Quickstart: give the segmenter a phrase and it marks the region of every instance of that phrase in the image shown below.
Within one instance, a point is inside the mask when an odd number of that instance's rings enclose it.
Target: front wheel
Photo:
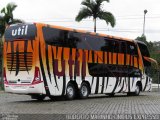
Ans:
[[[138,96],[140,93],[140,86],[138,85],[136,85],[136,88],[134,93],[133,94],[133,95]]]
[[[138,96],[140,93],[140,87],[137,83],[135,90],[135,92],[130,92],[126,94],[129,96]]]

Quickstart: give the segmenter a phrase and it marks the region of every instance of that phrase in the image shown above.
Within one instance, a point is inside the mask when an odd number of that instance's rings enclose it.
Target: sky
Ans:
[[[115,16],[116,20],[116,26],[113,28],[109,25],[106,24],[105,21],[99,20],[97,20],[97,32],[126,38],[134,39],[142,35],[143,31],[144,14],[144,10],[145,10],[149,11],[146,13],[145,30],[145,34],[147,38],[147,41],[160,41],[160,0],[110,0],[110,2],[109,3],[105,2],[103,4],[103,9],[110,12]],[[38,22],[67,27],[76,29],[80,29],[89,31],[93,32],[93,19],[91,18],[85,19],[80,22],[75,22],[75,18],[78,13],[78,12],[82,6],[81,4],[82,0],[0,0],[0,10],[4,7],[10,2],[14,2],[18,7],[15,9],[14,14],[14,18],[22,19],[26,22]]]

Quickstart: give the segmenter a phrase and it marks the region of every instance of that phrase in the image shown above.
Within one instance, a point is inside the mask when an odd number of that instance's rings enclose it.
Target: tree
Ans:
[[[7,26],[15,23],[22,23],[23,21],[18,19],[14,19],[13,12],[17,6],[16,4],[12,3],[8,3],[6,7],[2,8],[2,10],[0,11],[3,15],[4,16],[0,16],[0,73],[2,76],[2,77],[0,77],[3,78],[3,74],[2,71],[3,73],[2,68],[3,68],[2,65],[2,61],[3,63],[2,59],[3,55],[2,57],[3,49],[3,45],[2,38],[1,38],[4,34],[5,30]],[[0,83],[0,87],[1,85],[3,89],[3,80],[1,78],[1,80]]]
[[[143,33],[141,37],[138,36],[136,39],[137,40],[144,42],[147,46],[150,52],[151,52],[155,51],[155,47],[154,47],[152,42],[150,42],[152,41],[148,42],[146,37]]]
[[[19,19],[14,19],[13,12],[16,8],[18,6],[14,3],[8,3],[6,7],[2,8],[1,13],[5,16],[1,16],[0,19],[0,31],[1,37],[3,35],[5,30],[6,26],[16,23],[22,23],[23,21]]]
[[[78,14],[75,19],[76,21],[80,22],[82,19],[93,17],[94,25],[94,32],[96,32],[96,22],[97,18],[102,19],[100,20],[105,20],[108,26],[109,23],[113,28],[115,25],[116,21],[114,15],[111,13],[102,9],[103,4],[102,3],[106,1],[107,2],[109,2],[109,0],[83,0],[81,4],[82,6],[83,4],[83,6],[80,10]]]

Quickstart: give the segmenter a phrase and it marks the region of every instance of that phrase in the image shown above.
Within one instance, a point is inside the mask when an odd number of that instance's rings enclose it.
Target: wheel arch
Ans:
[[[142,82],[141,81],[137,81],[136,85],[137,85],[140,87],[140,91],[142,91]]]

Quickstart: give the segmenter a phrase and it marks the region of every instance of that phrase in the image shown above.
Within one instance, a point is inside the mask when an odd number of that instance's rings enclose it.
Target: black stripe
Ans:
[[[60,95],[64,96],[65,95],[66,85],[66,75],[64,75],[63,78],[63,83],[62,94]],[[62,47],[62,58],[60,59],[64,60],[64,49]]]
[[[72,48],[70,48],[69,60],[70,58],[72,61]],[[73,80],[73,74],[71,77],[69,74],[70,80]],[[70,68],[69,67],[69,69],[70,69]],[[72,72],[73,72],[73,71],[72,70]]]
[[[46,50],[45,48],[46,52],[45,50],[46,54],[46,63],[48,75],[51,83],[52,83],[51,80],[51,75],[50,70],[49,63],[48,50],[48,45],[46,43]]]
[[[132,88],[133,86],[135,77],[132,77]]]
[[[105,77],[103,77],[102,80],[102,85],[101,94],[103,94],[104,90]],[[105,52],[103,50],[103,57],[102,55],[103,60],[103,64],[105,64]]]
[[[96,84],[95,94],[98,94],[99,84],[99,77],[97,77]]]
[[[91,88],[92,88],[94,80],[94,77],[92,77],[92,79]]]
[[[11,42],[11,56],[12,54],[11,59],[11,66],[10,71],[11,69],[10,74],[11,72],[13,67],[14,59],[14,42]]]
[[[54,61],[54,57],[53,48],[52,51],[52,59],[53,63],[52,61],[53,72],[54,78],[56,85],[56,86],[59,92],[58,83],[57,85],[57,80],[54,69],[55,67],[54,68],[55,64]]]
[[[86,75],[86,55],[84,50],[81,52],[83,53],[82,58],[82,67],[81,72],[82,76],[81,74],[82,77],[82,80],[85,80],[85,77],[82,73],[84,72]],[[98,60],[98,57],[97,58]]]
[[[103,94],[104,88],[105,77],[103,77],[102,80],[102,85],[101,94]]]
[[[33,44],[33,40],[31,40],[31,45],[33,51],[34,49]]]
[[[39,44],[39,54],[40,66],[42,73],[43,78],[45,87],[49,87],[48,86],[45,74],[43,63],[41,54],[41,50],[40,41]],[[46,93],[49,97],[50,95],[49,89],[45,89],[46,91]]]
[[[66,76],[64,74],[63,79],[63,83],[62,94],[61,93],[62,97],[65,93],[66,85]]]
[[[133,64],[133,68],[135,64],[134,63],[134,56],[132,57],[133,61],[132,59],[133,63],[132,61]]]
[[[116,82],[114,88],[113,87],[112,93],[114,93],[118,85],[119,79],[119,77],[116,77]]]
[[[104,89],[107,89],[109,80],[109,77],[107,77],[106,88]]]
[[[146,77],[146,82],[143,90],[144,92],[146,88],[148,83],[148,77]]]
[[[75,59],[74,72],[74,79],[76,82],[77,71],[77,69],[78,65],[77,67],[78,63],[77,65],[78,61],[78,55],[77,57],[78,53],[78,49],[76,49],[76,54],[75,52],[76,56],[75,54]]]
[[[19,72],[19,63],[20,65],[19,56],[19,44],[17,44],[16,51],[16,71],[15,75],[17,76]]]
[[[28,46],[28,41],[27,39],[24,43],[24,61],[26,69],[29,75],[29,73],[27,63],[27,53],[26,55]]]
[[[128,78],[128,92],[130,92],[130,77],[126,77]]]
[[[122,92],[122,91],[124,87],[124,81],[123,79],[123,84],[121,88],[118,93]]]
[[[151,88],[151,84],[150,87],[148,91],[150,91],[152,87]],[[149,77],[149,83],[151,81]]]
[[[120,86],[122,81],[122,77],[120,77],[119,81],[118,86]]]

